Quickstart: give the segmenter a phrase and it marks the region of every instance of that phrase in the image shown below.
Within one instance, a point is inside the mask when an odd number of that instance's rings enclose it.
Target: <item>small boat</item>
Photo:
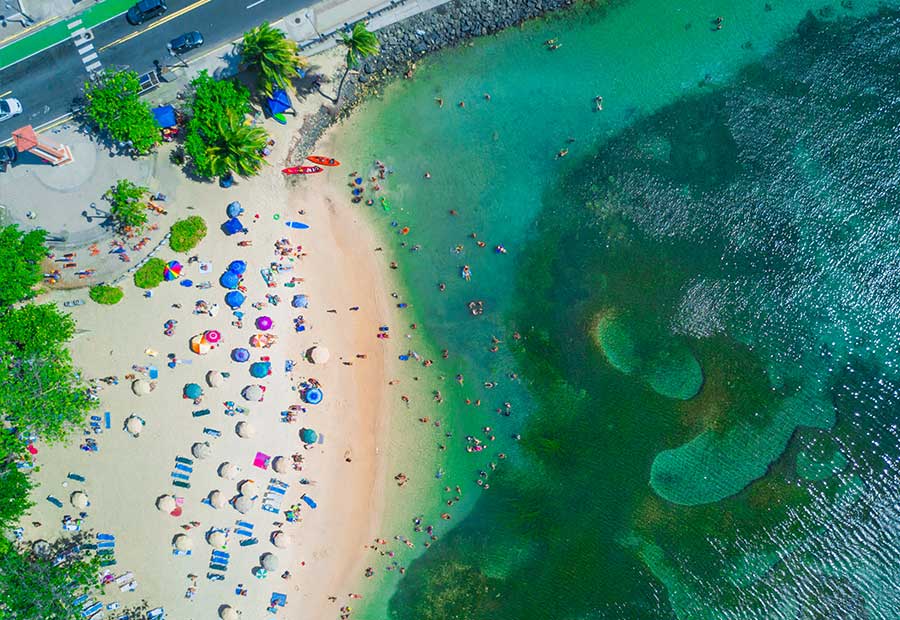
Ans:
[[[339,166],[340,162],[335,159],[322,156],[313,155],[305,158],[315,164],[322,166]]]
[[[308,174],[312,174],[321,172],[325,169],[319,166],[296,166],[283,169],[282,172],[287,175]]]

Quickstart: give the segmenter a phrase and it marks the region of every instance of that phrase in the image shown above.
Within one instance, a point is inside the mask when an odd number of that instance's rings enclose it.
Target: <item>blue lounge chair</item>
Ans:
[[[91,616],[99,611],[103,607],[103,603],[97,602],[92,605],[88,607],[81,612],[81,615],[86,618]]]
[[[51,495],[48,495],[46,499],[52,504],[59,508],[63,508],[63,503],[58,499]]]
[[[73,606],[77,606],[75,607],[81,606],[87,602],[89,597],[89,595],[85,593],[79,596],[75,599],[73,601]]]
[[[252,535],[252,531],[240,528],[236,528],[234,533],[240,536],[249,537],[253,536]]]
[[[108,567],[113,566],[117,564],[117,561],[114,559],[108,559],[100,562],[100,567]]]
[[[209,568],[211,570],[220,571],[224,572],[227,571],[227,565],[223,565],[214,563],[210,563]]]
[[[175,472],[172,472],[170,477],[180,480],[188,481],[191,478],[187,475]]]
[[[111,428],[111,415],[109,411],[105,411],[107,412],[104,412],[104,420],[106,430]]]
[[[207,427],[203,429],[203,433],[212,436],[216,437],[220,437],[221,435],[221,431],[211,428]]]
[[[175,468],[177,470],[189,473],[192,473],[192,467],[184,464],[176,463]]]
[[[213,550],[211,553],[212,558],[228,560],[230,558],[230,554],[226,552],[218,550]]]
[[[205,416],[210,414],[212,412],[208,409],[204,409],[202,410],[192,411],[192,416],[196,418],[196,417],[200,417]]]
[[[223,574],[208,572],[206,577],[210,580],[217,581],[221,581],[225,579],[225,577]]]
[[[103,542],[100,542],[96,545],[98,549],[111,549],[115,547],[115,542],[111,541],[107,541]]]
[[[110,556],[114,555],[114,549],[108,548],[104,549],[98,549],[96,553],[97,553],[98,556]]]
[[[315,501],[311,498],[305,494],[301,496],[301,500],[303,500],[309,507],[313,509],[317,508],[317,505]]]
[[[82,476],[78,474],[74,473],[69,473],[67,476],[68,479],[74,480],[80,482],[85,482],[85,478]]]
[[[269,486],[266,490],[271,491],[280,495],[284,495],[286,492],[283,488],[280,488],[276,486]]]
[[[237,522],[236,520],[236,525],[240,526],[241,528],[245,528],[251,530],[254,528],[254,525],[245,521],[238,520]]]
[[[185,482],[180,480],[173,480],[172,484],[175,486],[182,488],[189,489],[191,486],[189,482]]]
[[[247,538],[241,541],[239,541],[239,545],[243,547],[244,546],[249,546],[254,545],[258,543],[258,539],[254,537],[252,538]]]
[[[97,539],[99,540],[110,541],[114,541],[116,537],[110,534],[102,533],[98,533],[97,535]]]
[[[173,549],[172,552],[173,556],[191,556],[192,554],[192,550],[183,550]]]
[[[179,457],[181,456],[177,457],[176,457],[175,461],[178,463],[186,464],[187,465],[191,465],[193,464],[193,460],[185,457]]]

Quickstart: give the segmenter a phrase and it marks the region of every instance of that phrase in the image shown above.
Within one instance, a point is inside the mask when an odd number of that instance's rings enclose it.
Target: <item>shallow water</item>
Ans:
[[[446,484],[464,485],[464,510],[454,509],[455,528],[412,565],[391,599],[377,598],[353,614],[368,618],[896,618],[900,613],[896,582],[898,504],[895,349],[900,329],[900,286],[897,282],[897,135],[900,56],[900,15],[865,3],[696,3],[686,9],[637,0],[609,9],[579,9],[423,62],[414,80],[395,85],[347,124],[342,152],[354,147],[360,169],[377,157],[395,169],[383,186],[392,211],[371,210],[385,230],[422,328],[435,349],[450,348],[451,357],[417,373],[446,393],[441,415],[457,437],[448,442]],[[462,451],[460,438],[488,424],[499,439],[481,454]],[[475,501],[475,480],[501,450],[511,455],[488,479],[492,488]],[[472,298],[485,301],[485,315],[472,318],[465,307]],[[556,36],[564,47],[548,53],[541,42]],[[466,376],[466,388],[449,389],[456,372]],[[493,413],[505,401],[513,405],[510,418]],[[465,396],[485,400],[480,409],[460,403]],[[471,283],[458,277],[462,264],[472,267]],[[725,15],[724,30],[715,31],[710,20]],[[592,110],[597,93],[604,97],[604,111]],[[568,146],[570,155],[558,162],[553,153]],[[492,334],[504,342],[490,352]],[[478,249],[470,231],[487,244]]]

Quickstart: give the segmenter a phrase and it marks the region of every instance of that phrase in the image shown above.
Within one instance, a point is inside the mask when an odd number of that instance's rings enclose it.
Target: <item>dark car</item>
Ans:
[[[0,172],[5,172],[8,166],[13,164],[17,159],[18,154],[17,150],[9,146],[0,146]]]
[[[188,52],[201,46],[204,41],[200,32],[196,31],[192,31],[181,35],[171,40],[167,46],[171,54],[183,54]]]
[[[140,0],[137,4],[130,8],[127,13],[126,18],[129,23],[133,25],[138,25],[152,18],[163,14],[167,10],[167,6],[164,0]]]

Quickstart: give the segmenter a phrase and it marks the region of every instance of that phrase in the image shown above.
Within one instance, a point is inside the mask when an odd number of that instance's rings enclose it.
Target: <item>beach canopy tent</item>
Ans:
[[[277,114],[282,114],[287,111],[294,109],[290,98],[287,92],[283,89],[275,89],[270,97],[268,97],[266,102],[270,112],[273,116]]]
[[[175,510],[177,505],[175,499],[170,495],[163,495],[157,498],[156,505],[159,510],[163,512],[170,513]]]
[[[276,456],[272,462],[272,467],[275,472],[280,473],[287,473],[290,471],[291,467],[289,460],[283,456]]]
[[[262,555],[260,559],[260,563],[262,567],[268,571],[274,571],[278,569],[279,564],[277,556],[271,553],[266,552]]]
[[[224,548],[227,542],[227,537],[225,533],[219,530],[214,530],[207,536],[207,540],[210,545],[217,548]]]
[[[315,430],[308,428],[304,428],[299,431],[300,438],[303,443],[309,444],[313,444],[317,441],[318,435]]]
[[[233,235],[237,233],[241,232],[246,229],[243,224],[236,217],[232,217],[227,221],[223,224],[222,228],[226,235]]]
[[[240,347],[232,350],[231,356],[234,361],[242,363],[247,362],[250,358],[250,352],[245,348]]]
[[[156,124],[161,128],[165,129],[177,126],[177,121],[175,108],[170,105],[165,105],[153,109],[152,111]]]
[[[223,508],[227,503],[227,498],[219,490],[215,490],[209,493],[208,499],[211,506],[217,509]]]
[[[268,316],[263,315],[257,318],[255,322],[256,327],[262,331],[266,331],[270,329],[273,325],[272,319]]]
[[[240,276],[233,272],[229,271],[225,271],[221,276],[219,281],[221,285],[225,288],[234,290],[239,286],[240,282]]]
[[[309,388],[304,393],[304,399],[306,403],[314,405],[322,402],[323,398],[323,394],[321,390],[317,388]]]
[[[227,270],[238,275],[242,275],[245,273],[247,266],[246,262],[242,260],[235,260],[230,263]]]
[[[255,428],[249,422],[245,421],[241,421],[235,427],[237,435],[242,438],[252,438],[255,434]]]
[[[257,378],[264,378],[271,374],[271,366],[270,362],[254,362],[250,367],[250,373],[252,377]]]
[[[139,395],[145,395],[150,393],[151,389],[151,384],[147,381],[142,379],[138,379],[132,383],[132,390],[134,394]]]
[[[297,308],[308,308],[308,299],[307,295],[303,294],[298,294],[293,296],[292,301],[292,307]]]
[[[277,531],[273,536],[272,541],[275,547],[283,549],[289,548],[292,542],[291,536],[283,531]]]
[[[320,346],[316,346],[309,349],[307,353],[308,360],[314,364],[324,364],[328,362],[330,358],[330,352],[326,347]]]
[[[253,384],[245,387],[242,391],[242,395],[246,400],[258,402],[263,400],[264,396],[264,388],[259,385]]]
[[[219,475],[223,478],[230,480],[235,480],[240,472],[240,468],[236,464],[228,462],[224,462],[220,467],[218,471]]]
[[[180,275],[183,268],[181,264],[177,261],[173,260],[166,264],[164,268],[163,275],[165,281],[171,281],[177,279]]]
[[[228,204],[226,208],[226,214],[228,218],[236,218],[242,214],[243,214],[244,210],[241,206],[240,202],[235,201]]]
[[[221,372],[214,370],[210,370],[206,376],[206,380],[207,384],[211,387],[217,387],[221,386],[224,382],[225,376]]]
[[[247,298],[239,291],[233,290],[226,294],[225,299],[226,304],[233,310],[240,308]]]
[[[200,385],[196,383],[189,383],[184,386],[183,390],[183,394],[185,398],[193,399],[197,399],[202,397],[203,393],[202,389]]]
[[[250,511],[253,507],[253,502],[251,498],[245,495],[239,495],[234,502],[234,508],[243,515]]]
[[[193,444],[192,448],[192,452],[193,456],[199,459],[205,459],[210,457],[212,453],[212,449],[209,442],[198,442]]]
[[[179,534],[174,537],[173,542],[173,546],[176,550],[183,551],[187,551],[192,550],[193,546],[193,542],[191,538],[184,534]]]

